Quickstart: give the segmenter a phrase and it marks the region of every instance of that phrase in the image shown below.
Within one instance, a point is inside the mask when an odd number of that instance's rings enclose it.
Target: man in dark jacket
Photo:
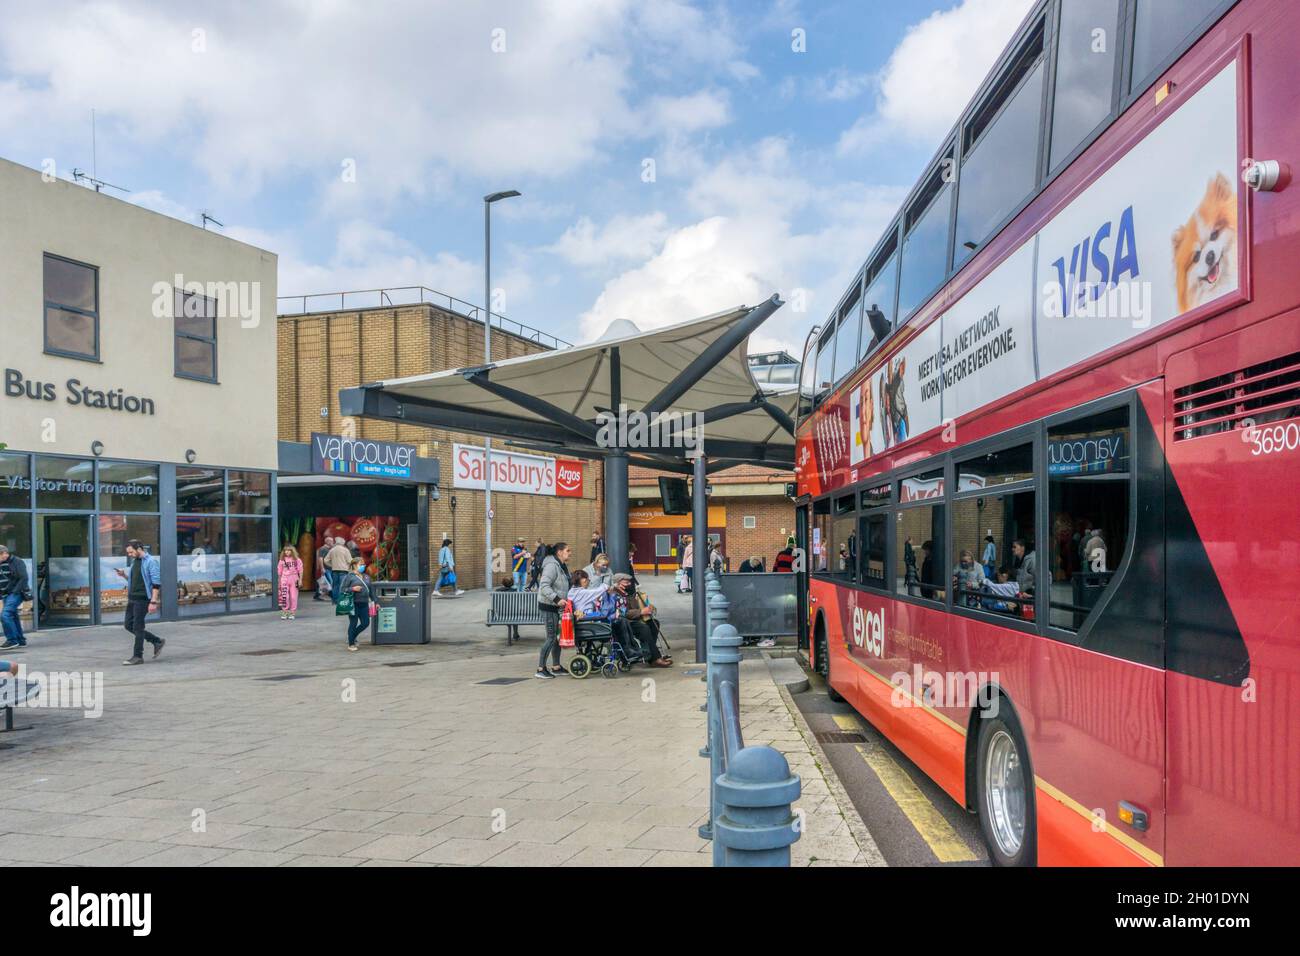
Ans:
[[[5,649],[22,648],[27,644],[18,613],[21,603],[28,598],[29,592],[28,576],[24,561],[11,553],[6,545],[0,543],[0,601],[2,608],[0,615],[5,641],[0,647]]]
[[[131,658],[122,663],[127,666],[143,664],[143,645],[146,640],[153,646],[153,658],[157,658],[162,651],[165,639],[158,637],[146,629],[147,615],[158,610],[161,597],[161,576],[159,561],[149,553],[141,541],[133,539],[127,543],[125,551],[128,563],[127,569],[115,569],[117,574],[127,582],[127,604],[123,627],[134,635],[133,653]]]
[[[548,545],[539,537],[536,542],[537,546],[533,554],[529,570],[528,589],[536,589],[538,584],[543,564],[549,552]]]

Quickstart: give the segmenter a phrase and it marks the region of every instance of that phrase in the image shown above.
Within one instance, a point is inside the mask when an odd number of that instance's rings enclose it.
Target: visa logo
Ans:
[[[1092,235],[1083,238],[1071,251],[1068,264],[1064,256],[1051,263],[1056,272],[1057,288],[1051,291],[1058,297],[1059,310],[1053,318],[1075,315],[1120,283],[1126,275],[1130,282],[1137,279],[1140,273],[1136,245],[1132,205],[1122,210],[1117,227],[1112,219],[1102,223]]]

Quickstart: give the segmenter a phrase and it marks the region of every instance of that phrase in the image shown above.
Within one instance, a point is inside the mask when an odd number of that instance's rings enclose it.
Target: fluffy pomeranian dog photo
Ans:
[[[1227,178],[1220,172],[1209,183],[1201,202],[1190,219],[1173,233],[1173,255],[1179,314],[1184,313],[1237,287],[1237,196]]]

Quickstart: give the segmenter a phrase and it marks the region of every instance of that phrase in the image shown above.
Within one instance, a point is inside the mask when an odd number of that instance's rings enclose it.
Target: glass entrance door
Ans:
[[[39,627],[88,625],[94,623],[94,594],[92,578],[91,517],[87,515],[38,515],[36,519],[36,578],[33,589],[37,597]]]

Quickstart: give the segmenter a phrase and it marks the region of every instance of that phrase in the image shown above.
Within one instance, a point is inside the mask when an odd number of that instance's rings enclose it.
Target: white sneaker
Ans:
[[[280,619],[282,620],[286,620],[289,616],[285,613],[283,611],[280,615]]]
[[[758,642],[756,646],[762,648],[768,648],[775,647],[775,639],[767,638]]]
[[[461,595],[465,592],[461,589],[456,589],[454,593],[457,596]]]
[[[291,613],[291,614],[288,615],[288,620],[293,620],[295,619],[295,615]]]
[[[358,651],[358,645],[354,644],[350,644],[348,647],[348,652],[354,652]]]

